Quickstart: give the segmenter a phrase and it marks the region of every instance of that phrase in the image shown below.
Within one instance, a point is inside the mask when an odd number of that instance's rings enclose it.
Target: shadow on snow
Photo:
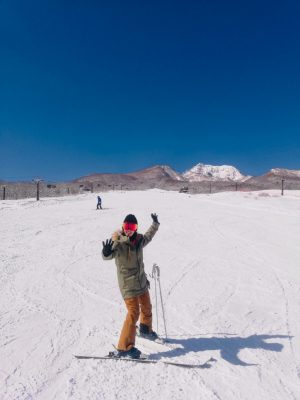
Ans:
[[[258,364],[247,363],[241,360],[238,356],[239,352],[244,349],[262,349],[266,351],[281,352],[284,346],[281,343],[267,342],[267,340],[276,339],[291,339],[291,337],[286,335],[253,335],[245,338],[241,337],[221,337],[199,338],[177,339],[168,339],[168,343],[175,344],[183,347],[177,348],[167,351],[155,355],[155,359],[159,359],[165,357],[169,358],[184,355],[190,352],[198,352],[210,350],[219,350],[222,358],[233,365],[246,366],[252,366]]]

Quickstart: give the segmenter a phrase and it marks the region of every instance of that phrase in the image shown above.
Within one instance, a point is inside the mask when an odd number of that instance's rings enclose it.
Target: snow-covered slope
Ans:
[[[114,192],[101,194],[104,209],[96,211],[96,193],[74,197],[43,199],[39,202],[32,200],[0,201],[1,222],[0,227],[0,396],[0,400],[137,399],[273,400],[300,399],[300,277],[299,272],[300,192],[288,192],[282,197],[278,192],[244,193],[235,192],[210,195],[183,196],[178,193],[153,190],[140,192]],[[211,357],[215,359],[210,369],[184,369],[163,365],[139,365],[110,361],[82,361],[74,359],[73,354],[105,355],[116,344],[126,311],[119,292],[114,261],[103,261],[101,257],[102,242],[121,224],[126,214],[135,213],[139,221],[140,232],[145,232],[151,222],[150,212],[157,212],[161,225],[158,233],[144,251],[146,269],[149,274],[155,261],[161,268],[161,281],[170,343],[167,347],[137,339],[136,346],[156,359],[165,358],[198,364]],[[160,314],[159,333],[164,332]],[[154,286],[152,281],[151,294],[154,303]],[[154,306],[154,329],[156,311]]]
[[[193,181],[213,180],[236,181],[242,181],[249,178],[241,174],[235,167],[226,165],[218,166],[207,165],[200,163],[193,167],[189,170],[183,173],[184,178],[185,178],[192,182]]]

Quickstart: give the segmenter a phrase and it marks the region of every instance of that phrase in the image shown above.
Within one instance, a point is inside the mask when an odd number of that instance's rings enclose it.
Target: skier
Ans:
[[[117,350],[114,355],[117,357],[140,358],[141,352],[135,347],[136,329],[136,324],[140,315],[140,324],[139,328],[141,336],[153,340],[158,338],[157,334],[152,329],[152,307],[149,292],[149,282],[144,271],[143,254],[143,249],[153,238],[159,227],[158,217],[155,213],[151,215],[153,221],[151,226],[144,235],[138,233],[138,222],[136,218],[132,213],[125,217],[121,230],[114,232],[112,238],[103,243],[102,255],[104,260],[110,260],[114,258],[116,262],[119,287],[127,309],[127,315],[119,339]]]
[[[97,196],[98,201],[97,206],[97,211],[99,208],[102,209],[102,201],[100,196]]]

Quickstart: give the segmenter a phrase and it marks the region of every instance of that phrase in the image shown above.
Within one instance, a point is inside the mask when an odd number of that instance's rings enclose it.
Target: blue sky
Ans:
[[[236,166],[244,174],[260,175],[273,167],[300,169],[300,6],[299,0],[275,1],[155,1],[148,2],[128,1],[0,0],[0,179],[17,180],[31,179],[38,176],[46,180],[66,180],[96,172],[128,172],[159,164],[169,165],[180,173],[200,162],[216,165],[227,164]]]

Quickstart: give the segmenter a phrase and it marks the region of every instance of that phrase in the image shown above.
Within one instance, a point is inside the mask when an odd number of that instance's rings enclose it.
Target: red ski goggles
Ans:
[[[137,231],[138,227],[138,224],[128,222],[124,222],[123,225],[124,232],[125,231]]]

